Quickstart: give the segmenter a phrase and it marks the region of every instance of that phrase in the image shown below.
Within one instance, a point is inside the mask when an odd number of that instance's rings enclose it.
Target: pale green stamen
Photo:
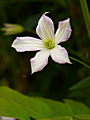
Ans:
[[[45,48],[50,49],[54,48],[55,46],[55,42],[53,40],[47,39],[48,40],[43,40],[43,45],[44,43]]]

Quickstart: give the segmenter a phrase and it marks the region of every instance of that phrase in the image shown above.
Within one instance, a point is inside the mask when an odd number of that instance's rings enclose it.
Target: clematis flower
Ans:
[[[52,20],[47,16],[46,17],[46,13],[44,13],[41,17],[36,28],[36,32],[37,34],[40,38],[40,39],[32,37],[17,37],[12,44],[12,47],[16,49],[17,52],[34,51],[40,51],[36,53],[35,57],[31,58],[30,63],[31,61],[31,67],[32,73],[40,71],[48,64],[48,59],[50,55],[52,59],[57,63],[62,64],[68,63],[72,64],[71,63],[69,59],[67,50],[63,47],[59,45],[59,43],[64,42],[68,40],[71,34],[71,31],[70,20],[69,18],[63,21],[60,21],[58,27],[58,28],[55,34],[54,33],[54,25]]]

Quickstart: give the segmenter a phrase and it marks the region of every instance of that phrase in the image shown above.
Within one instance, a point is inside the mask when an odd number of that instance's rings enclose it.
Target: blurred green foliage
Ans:
[[[39,97],[28,97],[7,87],[0,87],[0,116],[12,117],[13,118],[17,118],[21,120],[26,120],[30,118],[30,120],[34,120],[32,119],[39,120],[90,120],[90,108],[89,108],[84,104],[83,103],[68,99],[66,99],[62,102],[52,100]],[[7,120],[9,120],[11,119],[7,118]],[[1,119],[5,120],[4,118]]]
[[[0,31],[0,84],[1,86],[5,85],[15,89],[21,92],[22,93],[32,96],[40,96],[61,100],[65,98],[72,98],[84,102],[90,106],[90,87],[79,90],[70,91],[69,88],[78,82],[85,78],[90,76],[90,70],[79,63],[75,61],[71,60],[73,64],[71,65],[68,64],[62,65],[57,64],[52,61],[50,57],[49,62],[49,63],[45,68],[43,71],[36,73],[32,75],[30,73],[30,58],[32,58],[35,54],[35,52],[31,52],[17,53],[12,47],[11,49],[11,45],[14,39],[18,36],[30,36],[37,37],[34,31],[35,31],[36,26],[39,19],[41,15],[45,12],[49,11],[50,15],[48,14],[53,20],[55,24],[55,28],[57,28],[59,20],[66,20],[69,16],[71,20],[72,32],[71,38],[66,42],[60,44],[63,46],[68,50],[70,56],[74,57],[90,65],[90,39],[89,39],[81,9],[80,2],[77,0],[24,0],[0,0],[0,29],[2,28],[4,23],[18,24],[23,26],[25,30],[24,32],[16,35],[6,36],[5,37],[4,32]],[[88,6],[90,4],[89,0],[88,2]]]

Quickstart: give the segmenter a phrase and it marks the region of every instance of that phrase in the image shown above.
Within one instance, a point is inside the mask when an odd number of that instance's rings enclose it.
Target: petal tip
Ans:
[[[20,40],[20,37],[16,37],[15,41],[16,40]]]
[[[15,48],[15,45],[18,39],[19,40],[21,38],[17,37],[16,38],[13,42],[11,46],[11,47]]]
[[[65,63],[71,64],[72,64],[70,61],[70,60],[66,61],[66,63],[65,61],[60,64],[67,64]]]
[[[45,15],[51,12],[46,12],[42,15]]]
[[[31,71],[31,75],[35,74],[33,73],[35,72]]]
[[[69,60],[67,63],[72,64]]]
[[[49,16],[46,15],[51,12],[46,12],[42,15],[43,19],[45,19]]]
[[[65,20],[68,24],[70,21],[70,17],[69,17]]]
[[[11,47],[14,47],[14,41],[11,45]]]
[[[72,64],[69,58],[69,56],[66,61],[66,63],[71,64]]]
[[[69,16],[67,20],[70,21],[70,17]]]
[[[40,71],[35,68],[35,59],[33,58],[30,59],[31,67],[31,75],[32,75],[37,72]]]

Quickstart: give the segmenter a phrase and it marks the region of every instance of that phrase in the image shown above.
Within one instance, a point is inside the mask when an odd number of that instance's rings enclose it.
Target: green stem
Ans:
[[[90,37],[90,16],[87,4],[86,0],[80,0],[81,7],[83,15],[85,22],[88,33],[89,39]]]
[[[83,62],[75,58],[71,57],[68,57],[71,59],[81,64],[89,69],[90,69],[90,66]]]
[[[75,56],[81,59],[81,61],[84,61],[89,64],[90,62],[90,60],[86,57],[82,55],[82,54],[73,50],[69,48],[67,48],[68,51]]]

